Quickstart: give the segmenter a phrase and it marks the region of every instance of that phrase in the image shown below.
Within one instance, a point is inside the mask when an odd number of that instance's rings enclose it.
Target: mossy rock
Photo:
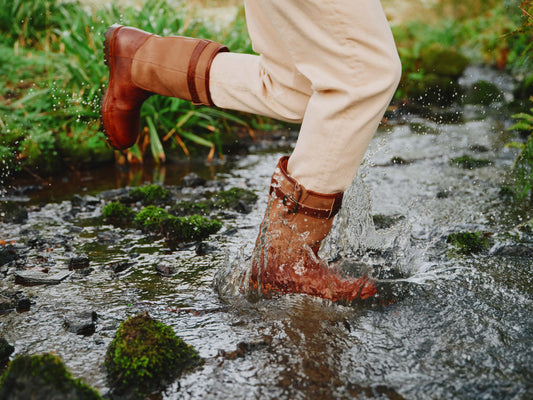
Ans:
[[[489,235],[487,233],[478,231],[474,232],[462,231],[464,232],[458,232],[448,235],[446,242],[451,246],[453,251],[462,254],[469,254],[478,253],[488,249],[490,245]]]
[[[433,73],[429,73],[424,75],[419,79],[407,82],[404,89],[408,97],[413,102],[428,105],[449,106],[460,99],[463,94],[463,89],[455,79],[447,76],[440,76]]]
[[[102,210],[102,216],[104,220],[116,226],[127,226],[131,224],[135,216],[135,212],[129,207],[121,203],[117,202],[111,202],[104,206]]]
[[[210,213],[213,209],[213,202],[210,200],[195,201],[197,202],[189,201],[183,201],[171,207],[170,212],[173,215],[177,216],[198,215],[206,215]]]
[[[237,207],[240,202],[247,204],[252,204],[256,202],[258,197],[256,194],[249,190],[235,187],[228,190],[218,192],[218,193],[213,196],[213,200],[215,208],[228,209],[233,209]]]
[[[169,215],[167,211],[159,207],[152,205],[148,205],[150,206],[145,207],[135,216],[134,220],[135,224],[145,232],[157,233],[161,231],[161,224],[162,220],[169,217]]]
[[[196,215],[181,217],[171,215],[163,209],[155,206],[147,206],[140,211],[135,218],[135,223],[144,231],[148,233],[161,234],[166,237],[169,241],[174,243],[201,240],[205,239],[211,234],[216,232],[221,228],[222,224],[218,221],[204,216]]]
[[[441,77],[447,77],[456,80],[461,76],[470,62],[468,58],[455,49],[445,47],[438,43],[435,43],[421,50],[418,62],[421,70],[429,74],[434,74]]]
[[[92,388],[79,379],[74,379],[60,358],[52,354],[44,354],[29,356],[25,355],[16,357],[9,365],[0,382],[0,399],[19,400],[48,400],[52,399],[71,400],[102,400],[103,398]]]
[[[485,105],[489,105],[495,102],[499,102],[503,100],[504,96],[502,91],[499,87],[492,83],[484,80],[480,80],[472,85],[468,91],[465,97],[465,102],[468,104]]]
[[[487,159],[477,159],[468,155],[457,157],[449,160],[450,165],[459,167],[465,169],[472,169],[484,167],[492,165],[492,161]]]
[[[218,221],[204,216],[198,215],[179,217],[169,215],[168,218],[163,219],[161,223],[162,231],[169,242],[175,243],[195,241],[203,240],[212,234],[217,232],[223,225]]]
[[[131,318],[121,324],[106,353],[105,366],[107,370],[109,381],[118,394],[127,394],[131,396],[141,398],[152,392],[160,390],[166,385],[186,371],[201,363],[201,359],[197,351],[191,346],[185,343],[181,338],[177,337],[172,328],[152,318],[147,314],[143,314]]]
[[[0,338],[0,369],[1,369],[6,365],[9,360],[10,355],[14,352],[14,347],[7,342],[4,338]]]
[[[140,201],[144,205],[150,205],[161,204],[171,198],[170,193],[167,189],[160,185],[152,184],[138,187],[130,191],[128,195],[128,200],[135,202]]]

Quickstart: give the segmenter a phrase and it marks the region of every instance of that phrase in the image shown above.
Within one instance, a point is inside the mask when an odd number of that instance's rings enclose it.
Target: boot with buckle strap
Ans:
[[[195,104],[213,105],[209,89],[209,75],[212,62],[217,53],[228,51],[227,46],[208,40],[176,36],[162,37],[134,28],[113,24],[105,33],[104,48],[104,60],[109,69],[109,82],[102,101],[101,115],[108,142],[116,149],[125,149],[136,143],[139,134],[140,110],[143,102],[153,94],[157,94],[191,101]]]
[[[287,173],[288,156],[280,159],[271,180],[269,201],[256,243],[249,280],[249,287],[251,291],[268,298],[275,294],[301,293],[334,301],[350,302],[356,299],[364,299],[374,296],[377,292],[375,282],[366,276],[359,278],[345,278],[329,267],[326,262],[318,258],[317,254],[321,243],[330,232],[334,217],[341,208],[343,193],[323,194],[307,190]]]

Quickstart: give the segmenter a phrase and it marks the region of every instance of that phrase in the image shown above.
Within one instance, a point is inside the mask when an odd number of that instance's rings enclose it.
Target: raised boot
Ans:
[[[341,208],[343,193],[322,194],[307,190],[288,174],[287,167],[288,157],[282,157],[277,166],[271,180],[269,203],[260,230],[254,252],[249,283],[250,290],[265,297],[270,297],[274,294],[300,293],[335,301],[350,302],[358,298],[365,299],[376,294],[376,287],[374,282],[366,276],[361,278],[343,278],[340,274],[329,267],[325,261],[319,259],[317,255],[321,242],[330,232],[334,217]]]
[[[109,82],[102,101],[101,114],[106,135],[110,144],[117,149],[124,149],[136,143],[139,134],[140,110],[144,101],[153,94],[157,94],[191,101],[196,104],[213,105],[209,90],[209,74],[212,61],[219,52],[228,50],[226,46],[207,40],[176,36],[162,37],[134,28],[114,24],[105,32],[104,51],[105,64],[109,66]]]

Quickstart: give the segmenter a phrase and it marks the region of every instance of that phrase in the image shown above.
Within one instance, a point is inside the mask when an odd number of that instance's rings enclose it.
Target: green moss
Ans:
[[[441,76],[434,73],[428,73],[422,75],[416,79],[413,79],[406,83],[406,87],[404,89],[408,97],[411,101],[425,105],[432,105],[449,106],[459,99],[463,92],[463,91],[457,80],[447,76]]]
[[[110,382],[118,393],[135,393],[138,397],[143,397],[152,392],[160,389],[167,383],[176,378],[185,371],[199,364],[201,359],[195,349],[176,336],[172,328],[152,318],[147,314],[133,317],[122,323],[117,332],[107,351],[105,362]]]
[[[22,356],[18,356],[10,363],[8,368],[2,377],[0,384],[0,399],[25,400],[29,399],[38,400],[58,399],[67,400],[99,400],[103,398],[92,388],[79,379],[74,379],[60,358],[51,354],[43,354],[45,355]]]
[[[135,216],[135,212],[129,207],[125,205],[118,202],[111,202],[105,206],[102,210],[102,217],[108,222],[114,225],[119,226],[125,226],[131,224]]]
[[[467,254],[478,253],[489,248],[490,244],[489,238],[487,233],[482,232],[458,232],[450,234],[447,238],[447,242],[452,248],[456,252],[462,254]]]
[[[454,165],[464,169],[473,169],[488,166],[492,164],[492,161],[485,159],[477,159],[472,157],[468,155],[457,157],[449,160],[450,165]]]
[[[147,206],[140,211],[135,218],[135,222],[143,231],[162,235],[172,242],[180,242],[200,240],[204,239],[221,228],[222,224],[218,221],[204,216],[195,215],[184,217],[179,217],[171,215],[161,208],[154,206]]]
[[[187,201],[183,201],[175,205],[171,208],[170,213],[177,216],[183,216],[196,214],[201,215],[206,215],[213,210],[213,205],[212,201],[208,200],[204,200],[195,202]]]
[[[169,215],[164,209],[151,205],[144,208],[135,216],[134,221],[136,225],[146,232],[151,232],[156,233],[161,231],[161,221],[164,219],[169,217]]]
[[[241,201],[247,204],[252,204],[256,201],[258,196],[250,190],[239,188],[231,188],[231,189],[219,192],[213,198],[215,208],[232,209],[236,207]]]
[[[211,234],[216,232],[221,228],[222,224],[218,221],[204,216],[196,215],[181,217],[169,216],[163,220],[161,224],[163,233],[170,242],[184,242],[202,240],[206,238]]]
[[[129,198],[133,201],[141,201],[144,205],[148,205],[159,204],[170,198],[170,194],[168,190],[160,185],[152,184],[133,189],[129,194]]]

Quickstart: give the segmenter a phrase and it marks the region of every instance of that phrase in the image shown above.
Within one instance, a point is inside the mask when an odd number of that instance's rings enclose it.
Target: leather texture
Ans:
[[[340,207],[342,200],[342,192],[329,195],[308,191],[289,175],[286,168],[288,157],[282,157],[279,162],[272,177],[270,196],[266,211],[255,246],[249,283],[250,290],[268,298],[275,294],[300,293],[335,301],[350,302],[356,299],[366,299],[376,294],[376,287],[374,282],[366,276],[361,278],[345,278],[317,256],[321,242],[330,232],[334,217]],[[288,206],[284,200],[288,194],[294,200]]]
[[[105,32],[104,49],[105,61],[109,69],[109,82],[103,98],[101,112],[105,132],[111,145],[117,149],[126,149],[137,142],[140,126],[140,110],[145,100],[153,94],[175,97],[191,101],[197,104],[213,105],[209,89],[209,79],[211,63],[219,52],[228,50],[226,46],[207,40],[175,36],[161,37],[135,28],[118,25],[113,25]]]

